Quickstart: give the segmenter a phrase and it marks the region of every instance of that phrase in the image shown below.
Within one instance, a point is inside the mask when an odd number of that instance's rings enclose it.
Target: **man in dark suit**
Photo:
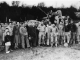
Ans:
[[[28,26],[29,25],[26,26],[28,31],[28,36],[31,37],[30,41],[30,45],[33,47],[37,46],[36,45],[37,38],[36,27],[34,25]]]
[[[76,38],[75,40],[76,37],[77,27],[71,19],[70,29],[71,27],[70,31],[71,29],[71,37],[70,44],[75,44]]]
[[[68,45],[70,41],[70,33],[71,35],[70,27],[70,23],[69,25],[68,20],[65,20],[64,32],[64,43],[66,43],[66,38],[67,40]]]

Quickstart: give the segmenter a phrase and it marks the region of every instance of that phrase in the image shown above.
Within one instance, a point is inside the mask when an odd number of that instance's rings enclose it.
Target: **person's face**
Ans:
[[[73,23],[73,21],[70,22]]]
[[[62,22],[59,23],[62,24]]]
[[[68,23],[68,20],[65,20],[65,23]]]
[[[66,17],[69,18],[69,16]]]
[[[52,26],[55,27],[55,25]]]
[[[7,32],[7,36],[8,35],[11,33]]]
[[[10,23],[9,25],[11,26],[13,24]]]
[[[19,25],[19,22],[17,22],[17,25]]]
[[[56,19],[54,22],[55,23],[57,23]]]
[[[49,22],[49,25],[51,25],[51,22]]]
[[[14,22],[12,22],[13,25],[17,25],[16,24],[15,20]]]

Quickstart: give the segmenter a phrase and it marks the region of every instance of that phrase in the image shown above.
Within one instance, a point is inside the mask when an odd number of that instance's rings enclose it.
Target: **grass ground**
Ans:
[[[26,49],[19,49],[15,50],[8,54],[7,55],[4,51],[0,52],[0,60],[80,60],[80,45],[74,45],[71,47],[65,47],[61,46],[57,47],[51,47],[53,48],[49,47],[38,47]]]

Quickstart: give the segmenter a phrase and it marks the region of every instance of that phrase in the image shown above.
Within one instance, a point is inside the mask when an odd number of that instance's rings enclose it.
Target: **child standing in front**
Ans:
[[[6,32],[5,41],[5,49],[6,53],[9,53],[10,52],[9,48],[10,49],[11,44],[10,40],[11,42],[10,32],[8,31]]]

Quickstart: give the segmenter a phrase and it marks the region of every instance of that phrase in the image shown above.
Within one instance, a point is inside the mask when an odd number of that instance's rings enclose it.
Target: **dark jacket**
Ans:
[[[70,24],[71,30],[71,32],[76,32],[77,30],[77,28],[75,24],[73,23],[74,24]]]
[[[70,29],[70,24],[64,26],[64,30],[65,32],[69,32],[71,28]]]
[[[11,40],[11,36],[10,35],[6,35],[5,38],[5,43],[8,42],[12,41]]]
[[[19,33],[19,28],[16,24],[16,26],[14,26],[13,31],[13,35],[16,35],[14,34],[18,35]]]

